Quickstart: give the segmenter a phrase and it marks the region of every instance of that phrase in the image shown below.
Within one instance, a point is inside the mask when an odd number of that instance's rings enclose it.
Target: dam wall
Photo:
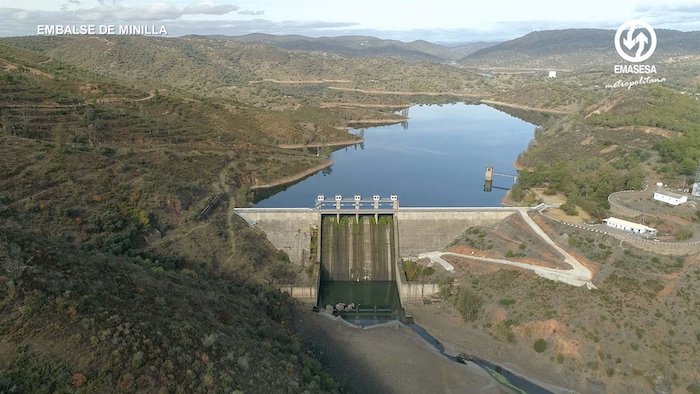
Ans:
[[[246,220],[250,225],[258,228],[264,232],[271,243],[277,248],[287,253],[292,263],[304,266],[308,265],[311,246],[311,235],[313,231],[319,231],[321,215],[318,210],[303,208],[298,209],[290,208],[235,208],[234,213]]]
[[[404,258],[417,256],[421,253],[441,250],[471,226],[486,226],[494,224],[517,212],[520,208],[507,207],[429,208],[410,208],[402,207],[394,211],[390,210],[381,213],[393,214],[397,224],[393,236],[397,238],[399,248],[398,257]],[[287,253],[292,263],[303,265],[307,264],[311,247],[311,237],[312,229],[321,229],[321,216],[336,218],[332,210],[324,211],[308,208],[235,208],[235,213],[264,232],[275,247]]]
[[[398,225],[398,238],[399,254],[400,258],[416,257],[421,253],[442,250],[467,229],[472,226],[481,226],[492,225],[501,221],[512,214],[517,213],[520,208],[506,207],[502,208],[496,207],[486,208],[401,208],[394,214]]]
[[[398,258],[416,257],[419,253],[441,250],[471,226],[481,226],[495,224],[521,209],[516,207],[492,207],[440,208],[436,207],[418,208],[402,207],[394,211],[388,210],[382,213],[393,213],[397,224],[394,236],[397,237],[399,249]],[[288,254],[292,263],[306,265],[309,259],[312,229],[321,229],[321,215],[335,217],[332,211],[324,211],[308,208],[237,208],[234,212],[266,233],[267,237],[275,246]]]

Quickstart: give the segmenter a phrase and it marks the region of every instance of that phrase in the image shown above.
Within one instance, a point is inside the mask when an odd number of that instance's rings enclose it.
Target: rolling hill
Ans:
[[[290,92],[286,82],[311,81],[301,88],[314,89],[325,80],[340,81],[342,87],[373,90],[462,92],[472,94],[478,89],[483,92],[485,78],[467,70],[439,63],[411,62],[396,58],[378,57],[347,57],[339,54],[320,51],[301,51],[281,49],[270,44],[237,42],[233,40],[192,36],[172,39],[128,36],[25,37],[0,39],[0,43],[33,51],[45,59],[52,59],[148,89],[168,88],[207,97],[222,97],[238,103],[270,108],[268,100],[277,100],[279,105],[290,105],[288,97],[298,93]],[[251,83],[265,80],[282,81],[276,85]],[[304,94],[318,100],[320,90],[316,89],[312,94]],[[422,43],[429,47],[433,44]]]
[[[348,57],[385,57],[396,58],[409,61],[440,62],[460,59],[460,53],[445,46],[421,40],[406,42],[394,40],[381,39],[369,36],[345,36],[316,38],[296,35],[276,35],[256,33],[240,36],[217,36],[213,38],[226,39],[244,43],[266,44],[287,50],[328,52]]]
[[[615,30],[593,29],[566,29],[531,32],[521,37],[479,50],[459,60],[459,64],[467,66],[482,67],[545,68],[584,69],[599,68],[603,65],[615,64],[620,61],[613,45]],[[670,57],[697,54],[700,50],[700,31],[688,32],[660,29],[656,29],[658,43],[656,51],[650,61],[659,61]]]
[[[462,55],[460,58],[465,57],[479,50],[493,46],[500,42],[482,41],[478,41],[476,42],[469,42],[447,43],[437,43],[447,47],[454,53]]]
[[[270,284],[294,274],[286,260],[260,235],[229,213],[241,184],[304,168],[320,160],[313,155],[277,149],[273,129],[284,128],[283,138],[310,132],[285,115],[235,108],[164,90],[147,92],[148,86],[135,86],[45,56],[44,52],[0,45],[0,291],[0,392],[152,392],[165,391],[208,392],[255,391],[263,386],[275,392],[334,390],[334,383],[291,332],[292,301]],[[204,217],[198,214],[215,196],[220,197]]]

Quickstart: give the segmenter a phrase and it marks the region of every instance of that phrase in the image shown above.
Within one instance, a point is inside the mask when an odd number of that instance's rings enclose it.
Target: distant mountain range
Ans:
[[[346,36],[314,38],[296,35],[276,35],[256,33],[240,36],[207,36],[211,38],[231,40],[243,43],[264,44],[287,50],[304,51],[317,51],[337,54],[348,57],[391,57],[410,61],[441,62],[455,61],[477,50],[496,44],[495,42],[465,42],[452,45],[433,43],[421,40],[406,42],[384,39],[368,36]]]
[[[383,39],[367,36],[347,36],[314,38],[296,35],[251,34],[242,36],[207,36],[211,38],[234,41],[239,43],[265,45],[288,51],[309,51],[340,55],[346,57],[384,57],[416,62],[449,63],[455,62],[463,66],[482,67],[578,69],[594,68],[620,60],[613,45],[615,31],[603,29],[564,29],[531,32],[521,37],[503,42],[472,42],[450,43],[441,42],[433,43],[421,40],[407,42]],[[686,32],[662,29],[656,29],[658,44],[653,59],[666,59],[670,57],[700,54],[700,31]]]
[[[615,30],[593,29],[564,29],[532,32],[516,39],[504,42],[478,50],[460,59],[458,63],[466,66],[489,67],[570,68],[575,69],[592,67],[602,64],[620,61],[614,47]],[[657,48],[650,61],[677,56],[692,55],[700,55],[700,31],[684,32],[657,28]]]
[[[343,79],[359,81],[369,75],[396,75],[406,72],[402,62],[450,63],[467,67],[484,68],[599,69],[622,61],[617,54],[613,44],[615,31],[600,29],[567,29],[531,32],[521,37],[501,43],[488,42],[435,43],[420,40],[408,42],[381,39],[367,36],[348,36],[315,38],[293,35],[250,34],[243,36],[190,36],[167,38],[113,36],[45,37],[40,36],[3,38],[0,42],[41,52],[45,55],[87,69],[137,81],[151,81],[153,75],[159,75],[159,81],[170,86],[208,93],[222,86],[240,86],[253,80],[270,79],[290,80]],[[689,56],[700,64],[700,31],[686,32],[657,29],[658,46],[649,63],[666,61],[672,57]],[[446,81],[453,77],[445,75],[462,70],[450,67],[439,71]],[[412,77],[419,78],[420,71]],[[402,70],[393,73],[387,70]]]

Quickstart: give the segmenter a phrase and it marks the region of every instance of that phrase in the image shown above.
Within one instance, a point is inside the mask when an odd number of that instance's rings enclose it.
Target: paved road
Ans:
[[[451,271],[455,268],[448,262],[443,259],[444,255],[460,257],[476,260],[489,263],[507,265],[521,268],[533,271],[538,275],[544,278],[568,284],[579,287],[584,285],[591,289],[596,288],[591,281],[592,277],[592,272],[567,252],[556,244],[528,215],[526,209],[520,209],[519,213],[532,230],[559,253],[564,258],[564,262],[570,266],[568,270],[546,267],[503,259],[481,257],[449,252],[434,251],[420,254],[418,258],[428,258],[433,262],[442,265],[446,270]]]

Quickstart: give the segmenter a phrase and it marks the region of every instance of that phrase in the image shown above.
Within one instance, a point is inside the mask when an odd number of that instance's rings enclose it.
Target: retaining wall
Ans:
[[[395,263],[396,275],[396,282],[401,302],[425,299],[439,292],[439,288],[438,284],[432,283],[418,283],[405,281],[404,274],[400,267],[398,259]]]
[[[633,234],[624,235],[614,232],[610,232],[582,225],[567,223],[556,219],[548,215],[546,216],[549,219],[564,225],[592,232],[611,236],[623,242],[631,245],[648,252],[672,256],[686,255],[700,252],[700,241],[686,242],[666,242],[650,240],[642,238]]]
[[[644,214],[642,211],[636,210],[625,206],[615,201],[616,197],[624,194],[641,193],[641,191],[631,190],[627,190],[613,193],[608,196],[608,202],[610,206],[610,212],[614,215],[624,216],[628,217],[635,218]]]
[[[398,226],[399,256],[405,258],[426,252],[442,250],[468,228],[472,226],[481,226],[492,225],[517,212],[521,208],[401,208],[395,215]]]
[[[319,226],[320,216],[320,211],[305,208],[297,209],[283,209],[267,208],[263,209],[249,208],[237,208],[233,211],[250,223],[254,222],[256,227],[264,231],[269,241],[277,248],[287,253],[292,263],[307,266],[310,251],[311,239],[311,228]]]

